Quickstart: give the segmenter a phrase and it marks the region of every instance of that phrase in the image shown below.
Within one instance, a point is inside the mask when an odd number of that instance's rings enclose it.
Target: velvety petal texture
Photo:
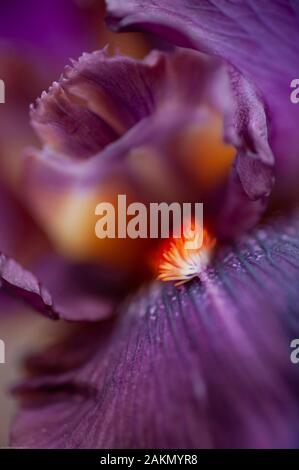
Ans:
[[[292,90],[290,86],[293,79],[297,78],[299,65],[299,7],[298,2],[291,0],[272,1],[262,0],[251,0],[237,1],[223,0],[219,1],[205,0],[162,0],[158,2],[151,0],[107,0],[108,22],[111,27],[118,30],[136,29],[149,30],[179,45],[215,54],[223,58],[235,66],[260,89],[270,109],[271,131],[271,140],[277,159],[279,183],[290,191],[290,182],[296,183],[299,172],[298,158],[299,148],[297,133],[297,124],[299,117],[299,107],[291,103],[290,97]]]
[[[67,341],[28,361],[30,377],[15,390],[22,401],[22,408],[17,417],[12,432],[11,445],[16,446],[42,448],[244,448],[298,447],[298,429],[299,409],[298,399],[299,382],[298,367],[290,362],[290,340],[298,337],[299,218],[297,213],[290,218],[278,219],[242,238],[236,245],[221,248],[202,281],[196,280],[176,288],[170,283],[155,283],[147,286],[131,297],[121,306],[119,317],[98,327],[82,328]]]
[[[192,51],[179,50],[169,54],[154,51],[142,61],[120,56],[108,57],[105,50],[84,55],[65,71],[59,82],[53,84],[48,94],[44,93],[32,110],[32,122],[44,145],[43,150],[30,149],[26,153],[24,172],[28,198],[39,217],[45,216],[44,200],[49,200],[55,192],[55,197],[78,194],[87,199],[90,194],[100,194],[103,188],[113,188],[114,193],[129,192],[139,201],[187,201],[193,199],[207,202],[213,200],[211,210],[215,215],[215,206],[221,214],[216,232],[231,235],[253,224],[258,217],[272,188],[274,159],[268,143],[267,121],[263,103],[252,87],[236,70],[221,65],[217,60]],[[216,187],[202,189],[207,180],[205,170],[208,161],[211,175],[224,168]],[[216,151],[208,146],[218,141],[219,161],[212,162]],[[192,165],[185,148],[186,142],[194,158]],[[199,136],[196,144],[190,145],[190,134]],[[204,136],[208,148],[200,148]],[[226,223],[229,218],[234,220],[234,225]]]

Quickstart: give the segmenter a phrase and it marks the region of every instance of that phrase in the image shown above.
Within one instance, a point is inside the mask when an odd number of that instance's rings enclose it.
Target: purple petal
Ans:
[[[34,275],[20,265],[15,261],[7,257],[1,253],[0,256],[0,287],[3,291],[25,301],[34,308],[44,314],[54,319],[58,319],[58,315],[54,308],[51,296],[47,290],[43,287],[41,285]]]
[[[115,320],[90,328],[81,329],[75,336],[27,363],[31,377],[15,390],[23,401],[12,431],[12,445],[33,448],[257,448],[297,447],[299,407],[297,398],[299,385],[297,368],[290,360],[290,339],[298,337],[299,225],[298,213],[293,218],[277,220],[245,237],[234,247],[229,246],[220,250],[203,283],[195,280],[179,289],[170,284],[156,283],[146,287],[121,306],[121,315]]]
[[[117,133],[98,115],[86,108],[70,99],[66,92],[58,83],[54,83],[47,94],[45,92],[39,102],[37,110],[33,109],[32,113],[33,125],[39,136],[45,141],[51,141],[51,147],[58,151],[73,157],[80,158],[88,157],[99,151],[118,137]]]
[[[86,263],[72,262],[60,256],[52,254],[48,254],[41,258],[33,269],[40,282],[48,288],[54,300],[55,308],[60,318],[70,321],[97,321],[105,319],[113,314],[115,306],[124,293],[130,286],[130,280],[126,274],[104,265],[93,265]]]
[[[6,302],[10,298],[23,301],[37,311],[54,319],[63,319],[69,321],[97,321],[106,319],[113,314],[117,302],[127,285],[122,275],[115,276],[115,272],[102,266],[92,267],[87,264],[72,263],[56,255],[41,257],[36,265],[31,262],[31,270],[24,268],[12,258],[0,253],[0,293],[5,295]]]
[[[32,149],[27,152],[25,175],[29,198],[38,213],[45,213],[43,202],[52,193],[85,192],[84,197],[88,199],[88,193],[95,194],[104,187],[114,188],[119,186],[129,188],[138,201],[168,200],[177,201],[200,200],[204,202],[213,199],[213,215],[216,209],[222,214],[218,229],[221,236],[227,228],[226,218],[234,219],[227,237],[253,224],[262,211],[273,184],[273,156],[268,144],[267,122],[263,103],[248,82],[233,69],[221,66],[218,61],[191,51],[177,51],[172,54],[153,52],[143,62],[120,56],[109,58],[103,50],[90,54],[85,54],[71,67],[67,67],[63,77],[38,102],[32,113],[33,124],[45,145],[42,151]],[[185,134],[194,127],[200,132],[207,124],[207,117],[211,111],[223,120],[223,140],[237,149],[237,157],[229,178],[230,161],[217,188],[218,194],[214,195],[213,191],[201,193],[201,183],[206,179],[203,173],[201,180],[196,179],[194,169],[187,171],[188,160],[184,151]],[[199,152],[196,165],[200,169],[204,154]],[[46,197],[38,197],[44,190]],[[215,127],[214,122],[209,124],[211,129]],[[94,212],[94,207],[90,207],[89,213]],[[243,216],[251,212],[251,217]]]
[[[259,0],[245,0],[240,2],[201,0],[163,0],[158,2],[138,0],[107,0],[108,22],[115,29],[137,29],[149,30],[162,36],[177,44],[218,55],[234,65],[260,89],[270,108],[271,124],[271,142],[277,159],[279,183],[284,185],[286,190],[290,190],[290,181],[296,184],[299,173],[298,156],[299,149],[297,134],[297,124],[299,117],[299,107],[290,102],[290,82],[298,76],[299,58],[299,11],[297,2],[290,0],[275,1]]]

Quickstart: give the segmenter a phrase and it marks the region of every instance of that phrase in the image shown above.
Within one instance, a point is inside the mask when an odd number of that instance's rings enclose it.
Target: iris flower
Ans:
[[[31,120],[43,146],[25,150],[23,162],[24,189],[28,206],[50,237],[58,253],[32,273],[10,258],[2,254],[0,268],[3,289],[24,299],[48,317],[76,322],[66,339],[27,361],[28,377],[13,390],[21,402],[10,436],[13,446],[52,448],[149,448],[294,447],[298,446],[298,372],[290,360],[290,340],[298,336],[299,224],[293,189],[298,176],[298,140],[295,123],[297,108],[289,102],[289,83],[296,75],[299,41],[297,4],[290,1],[211,2],[207,0],[108,0],[108,22],[113,28],[149,30],[182,47],[167,52],[153,51],[142,61],[120,55],[110,58],[104,50],[85,55],[73,62],[31,109]],[[160,242],[150,243],[139,240],[96,240],[94,233],[94,207],[99,200],[114,202],[117,194],[126,194],[131,201],[199,201],[205,204],[205,225],[216,240],[215,252],[205,267],[205,274],[178,286],[170,281],[157,280],[155,260],[161,249]],[[266,209],[280,203],[287,187],[289,195],[279,216]]]

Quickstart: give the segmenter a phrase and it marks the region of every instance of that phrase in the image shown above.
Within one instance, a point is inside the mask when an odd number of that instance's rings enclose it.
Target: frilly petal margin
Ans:
[[[113,30],[149,30],[179,45],[214,54],[223,58],[236,67],[260,89],[270,109],[271,125],[270,139],[277,159],[278,170],[277,174],[279,183],[283,185],[286,191],[290,190],[290,181],[296,184],[299,172],[298,159],[299,150],[297,134],[297,124],[299,117],[299,107],[291,103],[290,96],[292,90],[290,86],[292,80],[297,78],[299,63],[299,9],[298,2],[291,0],[272,1],[262,0],[245,0],[240,2],[203,0],[162,0],[158,2],[151,0],[106,0],[108,15],[107,22]]]
[[[156,283],[147,286],[120,307],[121,315],[115,319],[96,327],[82,329],[74,336],[41,355],[28,361],[30,377],[14,391],[23,402],[12,429],[11,445],[33,448],[265,448],[297,447],[299,408],[298,400],[299,380],[298,369],[290,360],[290,340],[298,337],[299,293],[299,215],[287,218],[277,219],[247,235],[235,245],[222,248],[202,283],[196,280],[178,288],[170,284]]]
[[[221,182],[221,189],[227,189],[218,195],[221,226],[219,233],[229,230],[240,231],[239,220],[243,230],[255,223],[264,207],[273,185],[274,159],[268,143],[267,120],[263,102],[248,82],[233,68],[223,66],[219,61],[194,51],[180,50],[167,54],[153,50],[142,62],[122,56],[108,57],[104,50],[85,55],[68,67],[58,83],[53,84],[48,94],[44,93],[32,110],[32,122],[44,145],[43,151],[31,149],[26,152],[24,174],[28,197],[34,207],[42,203],[37,194],[80,190],[94,192],[105,185],[111,187],[120,180],[137,194],[139,200],[169,200],[186,201],[193,197],[196,201],[201,196],[211,199],[211,194],[199,194],[200,183],[186,171],[186,158],[183,152],[180,156],[175,156],[176,139],[193,126],[204,127],[206,116],[212,111],[223,120],[223,139],[225,143],[234,147],[237,153],[230,177]],[[147,180],[137,169],[143,166],[152,168],[146,174]],[[155,166],[160,170],[160,180],[153,180]],[[196,165],[200,168],[203,155],[199,153]],[[163,178],[165,182],[171,179],[172,184],[161,184]],[[228,226],[227,218],[235,222]],[[41,208],[37,208],[37,212],[46,212]],[[214,199],[213,214],[217,204]]]

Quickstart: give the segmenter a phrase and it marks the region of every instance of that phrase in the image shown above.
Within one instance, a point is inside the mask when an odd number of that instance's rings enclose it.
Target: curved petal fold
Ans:
[[[142,61],[120,56],[109,58],[104,50],[84,55],[65,70],[59,82],[53,85],[48,94],[44,94],[32,110],[32,121],[44,144],[43,150],[28,149],[25,160],[25,177],[27,194],[37,213],[51,220],[42,200],[49,200],[55,192],[55,198],[78,195],[81,206],[88,200],[94,202],[96,195],[100,201],[107,195],[106,188],[113,188],[114,194],[131,192],[131,196],[140,201],[182,201],[195,200],[205,202],[209,212],[209,201],[213,200],[213,214],[216,208],[224,214],[229,211],[235,222],[225,235],[231,235],[251,225],[259,216],[273,185],[274,158],[268,143],[267,119],[263,103],[250,84],[237,71],[223,65],[217,60],[192,51],[180,50],[170,54],[154,51]],[[243,212],[250,212],[253,216],[246,221],[237,209],[241,207],[237,200],[241,192]],[[94,208],[87,205],[89,214],[94,213]],[[238,226],[239,216],[244,219]],[[67,230],[64,226],[61,230],[64,234]],[[46,197],[37,197],[44,192]],[[233,177],[235,184],[229,183]]]
[[[297,447],[298,442],[298,423],[299,413],[298,396],[299,380],[296,366],[290,362],[290,341],[298,336],[299,223],[298,214],[288,218],[276,220],[243,237],[236,245],[222,248],[202,281],[195,280],[183,286],[175,287],[170,283],[154,283],[145,287],[122,304],[119,317],[96,327],[81,329],[59,345],[28,361],[30,377],[14,390],[23,401],[12,431],[12,445],[39,448],[265,448]]]
[[[119,299],[123,294],[123,290],[127,285],[124,279],[124,275],[120,273],[117,275],[112,271],[102,266],[92,266],[88,264],[71,263],[70,261],[56,255],[43,255],[36,264],[31,263],[30,269],[26,269],[15,260],[1,253],[0,258],[0,292],[10,297],[24,302],[35,310],[53,319],[61,319],[69,321],[97,321],[105,319],[113,314],[116,305]]]
[[[55,311],[51,297],[48,291],[43,287],[32,273],[22,267],[17,262],[1,253],[0,256],[0,288],[6,293],[11,294],[16,297],[23,300],[37,310],[54,319],[58,319],[58,315]]]
[[[113,29],[122,30],[134,29],[149,30],[179,45],[217,55],[235,66],[247,79],[251,80],[264,96],[269,108],[271,127],[270,137],[276,158],[278,182],[287,191],[297,182],[299,172],[298,159],[299,150],[297,134],[297,124],[299,117],[299,107],[292,103],[290,97],[292,91],[291,82],[298,76],[299,58],[299,15],[298,2],[291,0],[274,1],[260,0],[246,0],[241,2],[202,0],[163,0],[158,2],[151,0],[107,0],[108,22]]]

